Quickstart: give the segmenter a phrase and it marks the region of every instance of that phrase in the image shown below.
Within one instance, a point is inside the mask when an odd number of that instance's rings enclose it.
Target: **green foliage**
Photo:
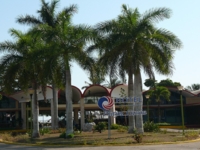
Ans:
[[[157,81],[153,79],[146,79],[144,83],[145,86],[151,88],[155,87],[156,85],[156,83]]]
[[[60,138],[66,138],[66,132],[64,132],[60,134],[59,137]]]
[[[118,129],[122,126],[117,124],[116,124],[112,124],[111,127],[111,129]]]
[[[127,126],[124,126],[116,124],[112,124],[111,127],[111,129],[117,129],[119,133],[120,132],[124,132],[127,131],[128,127],[127,129]]]
[[[156,85],[159,86],[172,87],[175,87],[180,86],[182,85],[178,82],[173,82],[172,80],[168,79],[164,80],[162,80]]]
[[[101,133],[103,129],[104,130],[105,130],[107,126],[107,123],[105,122],[99,122],[98,124],[94,126],[94,129]]]
[[[73,133],[69,134],[66,136],[66,132],[64,132],[60,134],[59,137],[60,138],[74,138],[74,134]]]
[[[69,135],[68,133],[67,138],[74,138],[74,134],[72,133],[70,134]]]
[[[43,135],[49,133],[50,133],[50,129],[48,128],[41,128],[43,129],[39,129],[41,130],[39,131],[41,135]]]
[[[143,128],[144,126],[144,131],[147,132],[156,132],[160,131],[159,126],[156,124],[152,122],[145,122]]]

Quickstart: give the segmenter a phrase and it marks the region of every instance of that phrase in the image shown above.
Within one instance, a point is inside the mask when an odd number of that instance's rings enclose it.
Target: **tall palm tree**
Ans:
[[[142,88],[141,69],[143,69],[146,74],[150,76],[150,78],[154,78],[153,67],[159,73],[163,74],[167,74],[172,73],[172,69],[173,67],[172,62],[173,58],[174,50],[181,47],[181,42],[174,34],[169,31],[165,29],[156,28],[155,23],[169,17],[171,12],[169,9],[165,8],[152,9],[147,11],[143,14],[140,14],[137,8],[135,9],[129,9],[127,5],[122,5],[122,14],[119,15],[118,18],[113,20],[104,22],[97,24],[96,29],[99,33],[101,37],[99,39],[97,44],[92,47],[94,49],[99,49],[100,53],[102,53],[102,62],[107,68],[111,64],[113,65],[113,69],[120,68],[120,73],[125,71],[128,75],[128,97],[137,97],[142,101],[136,105],[133,104],[129,106],[129,110],[141,111],[143,103]],[[143,122],[142,115],[136,115],[136,128],[139,133],[143,133]],[[135,127],[134,117],[129,117],[129,132],[133,131]],[[134,73],[134,79],[132,78]]]
[[[171,100],[169,99],[171,94],[169,90],[168,89],[168,88],[160,86],[158,86],[154,89],[149,91],[150,97],[151,98],[155,98],[158,104],[158,121],[160,124],[161,120],[161,115],[160,108],[160,104],[162,100],[167,100],[167,101]]]
[[[39,57],[35,54],[42,49],[44,49],[44,43],[41,42],[39,38],[36,38],[32,36],[31,32],[25,33],[25,34],[17,30],[13,29],[10,30],[11,36],[13,36],[17,39],[15,42],[7,41],[0,43],[0,51],[3,52],[7,52],[2,57],[0,64],[0,71],[3,72],[3,83],[5,92],[14,92],[15,90],[15,86],[11,85],[17,81],[21,90],[27,91],[31,86],[34,90],[34,97],[32,101],[31,100],[32,105],[33,123],[33,130],[32,137],[35,138],[40,136],[39,133],[39,125],[38,121],[39,109],[37,97],[37,90],[40,85],[45,85],[43,84],[46,80],[42,74],[43,66],[42,62],[40,62],[34,61]]]
[[[32,25],[36,26],[41,24],[46,25],[52,28],[55,28],[58,23],[58,17],[59,13],[56,13],[56,9],[58,5],[59,1],[60,0],[52,0],[51,3],[45,2],[45,0],[41,0],[42,5],[40,9],[36,12],[40,15],[37,17],[29,15],[21,16],[20,15],[17,19],[17,22],[23,24]],[[56,78],[56,74],[58,70],[59,66],[59,62],[57,62],[53,61],[52,57],[48,57],[50,61],[47,60],[47,63],[51,63],[50,64],[55,66],[56,64],[58,65],[56,70],[51,69],[54,67],[47,67],[50,69],[46,72],[48,72],[48,76],[51,80],[49,81],[51,81],[53,97],[53,109],[54,107],[52,114],[52,129],[57,129],[58,127],[58,102],[56,96],[56,91],[57,87],[61,88],[61,86],[62,85],[58,84],[59,76],[57,80]],[[74,12],[76,12],[76,7],[77,6],[73,5],[72,6],[68,8],[64,8],[62,12],[65,12],[66,15],[68,15]],[[47,43],[48,43],[52,40],[50,39],[45,39],[47,38],[43,36],[43,40]],[[51,48],[47,50],[51,52]]]
[[[73,14],[74,13],[68,14],[66,14],[66,11],[62,11],[58,13],[57,19],[57,23],[55,27],[52,27],[45,24],[38,25],[38,29],[43,36],[51,41],[51,44],[54,45],[54,49],[46,53],[48,57],[49,56],[54,56],[56,60],[60,62],[64,69],[65,85],[66,108],[66,135],[73,133],[73,121],[72,114],[73,110],[72,101],[71,75],[71,63],[74,61],[78,63],[84,68],[87,63],[90,59],[84,51],[85,46],[87,41],[90,40],[93,35],[93,33],[90,27],[83,25],[76,25],[76,26],[71,24],[71,18]],[[68,8],[70,10],[76,10],[76,6],[73,5]],[[56,68],[51,68],[54,69]]]

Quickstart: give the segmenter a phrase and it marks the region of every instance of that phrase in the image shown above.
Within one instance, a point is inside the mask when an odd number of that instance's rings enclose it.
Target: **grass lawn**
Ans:
[[[28,135],[29,134],[25,134],[14,136],[13,136],[9,133],[1,133],[0,138],[1,141],[5,141],[21,143],[26,143],[41,145],[90,145],[94,145],[98,146],[103,145],[131,145],[138,144],[134,138],[133,139],[134,134],[129,134],[126,132],[120,132],[117,130],[111,130],[111,135],[109,140],[108,137],[108,132],[109,131],[105,130],[101,133],[97,132],[83,132],[75,134],[74,138],[59,138],[60,133],[56,132],[55,130],[53,131],[50,130],[50,133],[47,133],[36,139],[30,139]],[[186,132],[186,136],[182,136],[181,132],[169,132],[165,131],[155,132],[145,132],[143,136],[142,135],[142,140],[141,144],[151,143],[170,142],[184,141],[189,140],[196,139],[200,136],[198,131],[192,131]]]

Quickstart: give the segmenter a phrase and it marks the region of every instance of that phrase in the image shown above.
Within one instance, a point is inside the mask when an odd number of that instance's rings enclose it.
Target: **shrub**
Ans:
[[[43,135],[46,133],[50,133],[50,129],[48,128],[44,128],[40,129],[40,134]]]
[[[73,138],[74,136],[74,134],[72,133],[70,134],[69,135],[68,133],[67,138]]]
[[[73,138],[74,136],[74,134],[73,133],[69,134],[66,136],[66,132],[64,132],[60,134],[59,137],[60,138]]]
[[[147,132],[159,132],[160,130],[158,125],[152,122],[145,122],[144,125],[144,131]]]
[[[66,132],[64,132],[60,134],[59,137],[60,138],[66,138]]]
[[[104,130],[105,130],[107,126],[106,122],[99,122],[98,124],[94,126],[94,129],[101,133],[103,129]]]
[[[120,125],[116,124],[112,124],[111,127],[111,129],[119,129],[120,127]]]

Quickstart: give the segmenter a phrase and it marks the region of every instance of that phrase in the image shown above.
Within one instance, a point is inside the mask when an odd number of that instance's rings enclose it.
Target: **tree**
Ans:
[[[35,138],[40,136],[39,133],[39,125],[38,121],[39,109],[37,97],[37,90],[40,86],[44,86],[45,81],[46,83],[46,78],[43,77],[43,66],[42,62],[35,61],[38,57],[37,53],[42,49],[46,48],[45,47],[44,43],[39,40],[41,39],[33,36],[32,37],[31,31],[30,31],[26,33],[25,34],[20,31],[13,29],[10,30],[11,36],[16,37],[16,41],[12,42],[11,41],[7,41],[0,43],[0,51],[3,52],[7,52],[2,57],[0,64],[0,71],[3,75],[2,80],[3,80],[4,90],[6,93],[10,93],[15,91],[15,85],[17,84],[12,84],[17,82],[19,87],[26,92],[28,92],[29,87],[33,88],[34,92],[34,97],[32,101],[31,100],[32,105],[33,123],[33,130],[32,137]]]
[[[97,41],[96,45],[92,46],[90,50],[95,49],[99,50],[100,53],[102,53],[102,62],[108,69],[111,64],[113,69],[119,68],[119,72],[123,74],[124,72],[128,74],[128,97],[137,97],[142,100],[140,104],[134,105],[129,105],[129,110],[141,111],[143,105],[142,88],[141,69],[143,68],[144,72],[151,78],[155,78],[154,77],[153,67],[159,74],[168,74],[172,73],[173,66],[172,63],[174,52],[174,50],[181,47],[181,42],[174,34],[169,31],[165,29],[156,28],[155,23],[169,17],[171,12],[170,9],[164,8],[152,9],[147,11],[143,14],[140,14],[137,8],[135,9],[129,9],[127,5],[122,5],[122,13],[116,19],[109,21],[103,22],[96,25],[96,29],[99,33],[100,37]],[[143,133],[143,122],[142,115],[136,115],[136,128],[138,133]],[[129,117],[129,132],[133,132],[135,125],[134,117]],[[133,73],[134,75],[134,83],[133,80]]]
[[[160,106],[161,100],[166,100],[170,101],[170,99],[169,99],[171,94],[169,90],[168,89],[168,88],[160,86],[158,86],[154,89],[149,91],[150,97],[151,98],[155,98],[158,104],[158,120],[159,124],[161,121],[161,117]]]
[[[41,0],[42,5],[40,10],[36,11],[39,15],[39,17],[35,17],[30,15],[20,16],[17,18],[17,22],[23,24],[31,25],[35,26],[43,24],[44,25],[46,24],[51,27],[54,28],[58,22],[57,21],[58,17],[57,19],[56,9],[58,5],[59,0],[52,0],[50,4],[44,0]],[[53,71],[51,67],[47,67],[49,68],[47,76],[50,78],[52,86],[53,100],[53,109],[54,107],[52,114],[52,129],[57,129],[58,127],[58,103],[56,95],[56,90],[58,86],[59,88],[59,84],[55,84],[58,83],[58,79],[55,79],[56,75],[55,75],[56,73],[54,69]],[[72,12],[70,11],[74,11],[72,7],[72,10],[66,8],[62,10],[67,14]],[[51,59],[50,62],[51,62],[50,65],[54,64],[52,65],[59,64],[56,62],[52,63],[53,59]],[[46,38],[43,38],[43,40],[47,43],[49,43]],[[48,59],[46,62],[49,63]],[[48,51],[49,51],[52,49],[50,48]],[[59,66],[56,67],[59,68]]]
[[[55,59],[60,62],[61,65],[63,66],[64,72],[63,76],[65,77],[65,87],[66,107],[66,135],[73,133],[73,121],[72,114],[73,110],[72,101],[71,75],[71,63],[74,61],[81,65],[84,69],[86,62],[89,61],[89,57],[87,55],[84,51],[85,46],[87,41],[91,40],[93,35],[93,32],[91,28],[87,26],[83,25],[72,25],[71,20],[71,18],[74,12],[76,12],[77,8],[74,4],[67,9],[67,10],[71,12],[71,13],[66,14],[66,11],[62,11],[58,13],[57,19],[57,23],[55,27],[47,26],[49,25],[42,24],[38,26],[38,29],[43,36],[51,41],[51,45],[55,46],[54,47],[51,51],[46,53],[46,56],[54,56]],[[56,68],[51,68],[54,69]]]
[[[171,87],[176,87],[182,85],[178,82],[173,82],[172,80],[168,79],[164,80],[162,80],[156,85],[160,86]]]
[[[186,89],[190,90],[188,91],[192,91],[199,90],[200,88],[200,84],[196,83],[198,84],[191,84],[191,86],[187,86]]]

